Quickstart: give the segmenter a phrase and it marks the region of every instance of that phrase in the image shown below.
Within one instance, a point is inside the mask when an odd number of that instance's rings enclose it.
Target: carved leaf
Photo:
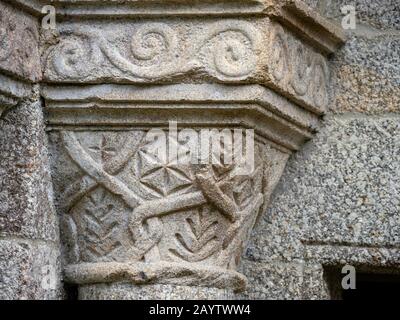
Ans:
[[[120,230],[119,225],[120,224],[118,214],[116,214],[116,208],[109,200],[104,189],[99,188],[89,196],[89,204],[83,212],[83,220],[86,226],[86,232],[85,236],[86,243],[84,255],[85,260],[94,261],[105,261],[116,260],[117,251],[122,245],[119,239]]]
[[[215,212],[211,212],[207,207],[201,207],[197,213],[187,218],[186,219],[187,225],[186,232],[176,233],[175,235],[177,247],[169,249],[169,250],[172,255],[188,262],[197,262],[202,261],[208,258],[221,248],[221,243],[219,226],[219,222]]]

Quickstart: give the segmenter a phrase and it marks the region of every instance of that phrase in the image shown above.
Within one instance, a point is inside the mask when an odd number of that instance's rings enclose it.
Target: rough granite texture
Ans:
[[[48,300],[59,299],[63,296],[59,275],[61,271],[59,255],[59,248],[57,244],[53,244],[43,241],[37,241],[14,239],[0,239],[0,300]]]
[[[137,286],[127,283],[114,283],[112,284],[107,284],[89,285],[81,286],[79,290],[79,299],[82,300],[228,300],[233,299],[234,295],[231,291],[222,289],[212,288],[206,288],[190,286],[170,285],[149,285]]]
[[[339,18],[342,17],[341,8],[346,5],[353,5],[356,9],[358,23],[374,28],[384,30],[400,30],[400,2],[397,0],[323,0],[319,0],[320,4],[320,7],[325,15],[335,18]]]
[[[321,11],[333,19],[340,23],[342,17],[340,9],[344,4],[355,5],[357,17],[357,28],[353,30],[347,30],[348,38],[346,45],[337,52],[331,60],[332,80],[332,99],[331,108],[334,113],[359,112],[371,114],[386,112],[399,112],[400,108],[400,4],[397,0],[377,1],[335,1],[328,4],[320,4]]]
[[[381,1],[319,1],[317,8],[323,13],[339,22],[342,16],[340,11],[341,5],[356,4],[358,29],[348,31],[348,42],[330,60],[332,81],[330,110],[334,115],[325,116],[323,125],[316,137],[290,159],[268,209],[260,223],[254,231],[242,265],[243,272],[249,279],[249,288],[242,297],[257,299],[331,299],[334,295],[328,290],[327,267],[337,268],[346,264],[355,265],[357,271],[399,274],[400,250],[400,169],[399,165],[400,149],[400,116],[394,115],[400,111],[400,42],[400,2],[395,0]]]
[[[60,286],[60,251],[58,239],[58,225],[54,208],[52,202],[52,191],[46,147],[47,141],[45,133],[41,102],[37,99],[37,94],[33,94],[32,98],[22,102],[16,107],[3,115],[0,120],[0,269],[0,299],[53,299],[60,298],[62,294]],[[45,276],[42,271],[47,266],[54,269],[54,289],[48,289],[42,286],[42,282]]]
[[[400,256],[400,195],[397,187],[400,183],[400,171],[399,162],[392,160],[399,158],[400,146],[398,139],[400,132],[400,118],[391,116],[368,117],[357,114],[327,117],[323,127],[313,141],[308,143],[305,148],[290,159],[280,183],[276,190],[270,207],[254,231],[243,262],[244,274],[251,278],[247,297],[256,298],[303,298],[307,293],[303,285],[310,285],[305,274],[310,271],[303,263],[322,264],[326,266],[338,266],[349,263],[367,270],[384,267],[389,271],[400,271],[398,267]],[[287,281],[291,290],[281,292],[281,284],[275,284],[273,279],[279,278],[282,274],[286,274],[281,281]],[[261,279],[267,280],[272,279],[269,286],[265,287]],[[298,279],[297,273],[303,275]]]
[[[47,142],[44,125],[41,102],[34,98],[22,103],[3,116],[0,120],[0,144],[1,148],[0,159],[0,202],[0,237],[10,236],[54,241],[58,241],[58,227],[52,200],[53,195],[51,186],[46,147]]]
[[[287,10],[281,26],[268,18],[240,18],[232,23],[218,17],[225,10],[238,10],[229,0],[221,7],[210,5],[218,13],[210,20],[199,14],[192,18],[161,17],[157,23],[119,19],[110,24],[93,20],[61,22],[61,32],[42,37],[42,48],[38,49],[37,21],[31,15],[0,0],[0,67],[1,71],[0,100],[0,299],[64,299],[63,280],[79,285],[78,299],[330,299],[339,297],[332,290],[340,281],[332,275],[346,264],[354,265],[358,272],[400,274],[400,2],[396,0],[303,0],[312,7],[340,25],[342,5],[356,5],[357,29],[345,31],[348,38],[345,45],[327,59],[318,51],[331,52],[341,40],[330,33],[314,34],[308,44],[295,33],[307,32],[307,28],[287,29],[293,18]],[[257,144],[257,175],[237,179],[225,174],[234,168],[221,165],[207,171],[171,165],[162,158],[151,157],[153,147],[142,139],[147,131],[135,123],[152,124],[176,108],[177,101],[186,103],[178,112],[189,123],[207,125],[246,125],[257,119],[256,124],[267,138],[272,130],[274,143],[263,137]],[[48,81],[72,83],[77,85],[51,89],[39,84],[42,71]],[[48,265],[54,270],[54,286],[50,290],[44,282]],[[160,94],[149,83],[175,83]],[[235,294],[229,289],[246,282],[244,276],[248,279],[247,290]],[[315,137],[313,131],[327,103],[328,110]],[[313,138],[290,158],[284,170],[286,159],[307,138]],[[253,113],[257,103],[273,114]],[[90,90],[84,87],[88,80],[103,84]],[[185,63],[198,55],[201,59],[186,69]],[[139,86],[118,86],[119,82],[138,82]],[[252,106],[228,113],[243,102]],[[118,262],[133,263],[127,272]],[[210,108],[200,113],[194,112],[193,106]],[[173,6],[167,10],[193,10]],[[41,71],[39,67],[39,52],[43,53]],[[161,105],[156,116],[150,109]],[[78,28],[80,32],[73,34],[67,28]],[[197,286],[207,280],[210,287]],[[272,91],[259,88],[266,83]],[[14,38],[14,42],[4,41],[6,36]],[[214,105],[226,108],[218,113]],[[59,224],[64,233],[60,241]]]
[[[13,7],[9,3],[0,2],[0,71],[7,73],[29,82],[36,82],[41,80],[40,58],[38,44],[39,39],[38,22],[34,17]]]

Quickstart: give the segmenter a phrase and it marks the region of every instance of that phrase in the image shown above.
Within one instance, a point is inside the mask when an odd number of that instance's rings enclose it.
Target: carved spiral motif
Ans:
[[[158,59],[166,55],[171,54],[177,49],[178,41],[175,33],[167,24],[153,24],[151,25],[146,25],[139,28],[132,37],[131,46],[131,50],[134,57],[138,60],[149,61],[153,63]]]
[[[92,69],[97,65],[100,54],[95,53],[96,48],[92,45],[90,37],[86,35],[74,35],[64,39],[54,48],[49,57],[50,61],[52,61],[55,72],[61,76],[66,76],[73,79],[79,79],[87,77]]]
[[[227,21],[222,25],[218,24],[211,28],[211,32],[204,44],[209,49],[204,58],[206,67],[211,67],[217,73],[217,77],[222,79],[231,78],[241,78],[249,76],[255,70],[256,66],[257,49],[259,44],[259,32],[249,24],[238,21]],[[211,59],[207,55],[211,55]]]
[[[284,30],[279,24],[272,33],[270,42],[272,46],[271,53],[271,67],[272,73],[276,81],[280,81],[284,79],[288,71],[288,52],[287,39]]]
[[[229,39],[231,40],[219,42],[215,47],[214,56],[214,61],[216,69],[221,73],[227,76],[232,77],[240,77],[248,75],[254,68],[254,63],[247,63],[245,62],[252,53],[251,48],[245,43],[247,42],[242,42],[236,39]]]
[[[281,25],[276,24],[274,27],[270,40],[270,64],[269,68],[272,78],[287,90],[292,91],[296,95],[303,98],[307,103],[315,103],[315,107],[319,109],[324,109],[328,103],[327,85],[328,79],[328,68],[324,57],[313,51],[296,39],[285,32]]]
[[[293,88],[298,95],[302,96],[306,94],[310,85],[313,67],[313,58],[311,52],[304,47],[301,43],[295,43],[292,58],[293,73],[291,79],[291,84]]]

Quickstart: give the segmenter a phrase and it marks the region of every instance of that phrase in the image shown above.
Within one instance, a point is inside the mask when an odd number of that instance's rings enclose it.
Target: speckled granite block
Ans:
[[[57,245],[41,241],[17,240],[18,239],[8,240],[0,239],[0,300],[29,300],[58,299],[62,297],[61,283],[59,275],[60,271],[59,250]]]
[[[1,237],[10,236],[56,241],[58,237],[58,228],[55,211],[52,202],[52,188],[49,171],[46,145],[47,141],[45,131],[41,103],[34,95],[32,101],[28,99],[17,107],[11,110],[0,119],[0,233]]]
[[[213,288],[189,286],[163,285],[146,285],[138,286],[126,283],[115,283],[111,284],[102,284],[81,286],[79,290],[79,299],[84,300],[228,300],[234,297],[233,292],[229,290]]]
[[[346,5],[352,5],[356,8],[357,18],[359,23],[383,30],[400,30],[400,2],[397,0],[325,0],[325,14],[330,17],[336,19],[341,19],[342,15],[341,8]]]

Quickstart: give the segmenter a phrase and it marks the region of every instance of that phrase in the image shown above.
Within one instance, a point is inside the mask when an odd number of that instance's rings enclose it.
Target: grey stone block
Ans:
[[[58,229],[55,211],[52,204],[52,188],[47,163],[46,138],[40,101],[26,101],[2,116],[0,123],[0,236],[14,236],[33,239],[39,239],[58,240]]]
[[[340,21],[343,16],[341,12],[341,8],[346,5],[352,5],[356,8],[357,19],[359,23],[369,25],[384,30],[391,29],[400,30],[400,2],[396,0],[326,0],[326,15]]]
[[[269,214],[278,219],[282,212],[290,208],[291,216],[296,216],[300,225],[296,225],[291,228],[300,227],[303,240],[324,243],[343,243],[370,246],[396,246],[400,244],[399,214],[400,194],[397,187],[400,183],[400,164],[396,160],[400,152],[399,136],[400,132],[400,119],[396,117],[377,117],[344,116],[340,117],[328,117],[324,127],[313,142],[309,143],[302,151],[294,156],[289,163],[273,204],[270,208]]]
[[[370,38],[362,36],[352,36],[344,47],[336,54],[331,62],[332,78],[332,101],[331,108],[333,112],[341,113],[348,112],[361,112],[373,114],[385,112],[394,112],[398,113],[400,110],[400,37],[388,36],[378,36]]]
[[[250,261],[243,261],[242,266],[243,273],[248,277],[250,284],[247,290],[237,298],[248,299],[269,300],[292,299],[301,299],[301,287],[303,268],[301,264],[269,263],[258,263]]]
[[[111,284],[98,284],[81,286],[79,290],[79,299],[82,300],[226,300],[232,299],[234,296],[230,290],[221,289],[190,286],[170,285],[145,285],[139,286],[127,283],[115,283]]]
[[[48,299],[58,299],[62,297],[61,282],[59,276],[60,272],[59,251],[56,245],[40,241],[10,240],[0,239],[0,300],[25,300]]]
[[[39,50],[39,39],[38,22],[36,18],[9,4],[2,1],[0,3],[0,71],[11,74],[29,82],[36,82],[41,80],[40,55]]]

